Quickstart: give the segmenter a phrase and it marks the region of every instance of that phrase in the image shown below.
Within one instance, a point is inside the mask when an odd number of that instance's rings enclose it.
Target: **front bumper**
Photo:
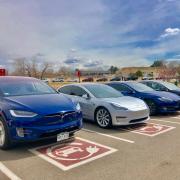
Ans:
[[[113,113],[112,113],[111,117],[112,115],[112,121],[113,125],[119,126],[122,125],[128,125],[135,124],[144,123],[150,119],[149,114],[149,110],[147,109],[143,110],[135,111],[131,111],[121,112],[121,113],[117,111]]]
[[[82,128],[82,115],[83,114],[79,113],[77,115],[76,113],[76,118],[74,120],[65,122],[57,121],[57,123],[55,123],[55,121],[50,121],[48,118],[48,123],[45,123],[46,121],[46,119],[41,117],[42,118],[38,117],[37,119],[33,120],[9,120],[8,123],[9,130],[12,141],[16,141],[14,142],[21,141],[35,141],[40,139],[44,139],[54,137],[58,136],[56,135],[62,132],[69,132],[70,134],[70,136]],[[44,125],[43,123],[42,119],[43,120],[44,120]],[[54,123],[50,123],[50,122],[54,122]]]
[[[176,101],[178,102],[166,103],[162,103],[158,105],[158,112],[162,113],[166,113],[175,112],[180,110],[180,101]]]

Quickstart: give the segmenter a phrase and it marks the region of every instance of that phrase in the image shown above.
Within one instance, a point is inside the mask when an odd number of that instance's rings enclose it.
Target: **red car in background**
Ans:
[[[90,77],[83,79],[82,82],[93,82],[95,80],[91,77]]]

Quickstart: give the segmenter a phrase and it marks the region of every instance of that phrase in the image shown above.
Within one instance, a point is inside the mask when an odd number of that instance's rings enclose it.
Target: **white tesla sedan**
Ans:
[[[76,84],[66,85],[58,89],[58,92],[66,95],[72,99],[80,104],[82,111],[84,119],[92,120],[97,122],[100,127],[105,128],[109,127],[113,125],[128,125],[132,124],[143,123],[149,120],[149,109],[145,103],[145,102],[139,99],[122,95],[121,93],[114,89],[108,86],[103,84],[87,83],[80,84]]]

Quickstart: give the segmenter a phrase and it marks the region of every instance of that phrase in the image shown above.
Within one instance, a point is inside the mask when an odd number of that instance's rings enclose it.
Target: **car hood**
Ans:
[[[175,101],[179,101],[180,99],[180,97],[175,94],[169,92],[161,91],[149,91],[147,92],[143,92],[142,95],[149,96],[157,98],[166,97],[164,98],[169,98]]]
[[[75,106],[70,99],[60,94],[47,94],[45,95],[37,95],[21,96],[5,97],[4,100],[9,103],[10,107],[15,109],[28,110],[36,113],[40,115],[44,115],[53,114],[60,112],[74,111],[75,110]]]
[[[133,111],[135,110],[139,110],[148,109],[147,106],[144,101],[137,98],[126,96],[122,96],[124,97],[114,98],[103,98],[102,100],[109,103],[114,103],[126,108]]]

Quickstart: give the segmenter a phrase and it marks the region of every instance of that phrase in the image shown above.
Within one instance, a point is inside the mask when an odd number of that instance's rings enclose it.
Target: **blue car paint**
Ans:
[[[176,90],[172,90],[168,91],[171,92],[179,96],[180,96],[180,89]]]
[[[3,96],[0,97],[0,112],[7,124],[11,140],[12,141],[32,141],[40,139],[46,138],[57,135],[58,133],[65,132],[74,132],[82,128],[82,111],[76,111],[76,104],[66,97],[60,94],[56,93],[54,94],[33,95],[15,96],[11,96],[7,97]],[[14,117],[10,114],[10,110],[14,110],[31,111],[38,114],[34,117]],[[16,131],[16,128],[24,128],[25,136],[23,137],[19,137]],[[23,84],[23,77],[12,78],[8,77],[6,82],[11,83],[11,81],[16,81],[20,80]],[[56,116],[48,117],[48,115],[53,115],[58,113],[61,116]],[[40,81],[33,78],[28,78],[28,80],[35,81]],[[6,77],[2,77],[4,78],[0,78],[0,85],[1,81],[5,81]],[[62,115],[65,117],[63,121]]]
[[[158,108],[158,113],[166,113],[175,112],[179,110],[180,108],[180,97],[172,93],[166,92],[162,92],[156,91],[152,89],[152,91],[148,91],[142,92],[137,91],[130,86],[130,83],[132,82],[116,82],[112,83],[107,83],[107,85],[111,86],[113,84],[119,84],[117,83],[124,85],[130,89],[134,92],[129,94],[129,93],[122,91],[121,92],[122,94],[126,96],[130,96],[142,99],[143,100],[153,100],[156,104]],[[161,98],[164,97],[172,99],[174,101],[162,101],[158,99]]]
[[[144,84],[150,87],[148,84],[145,84],[149,82],[156,83],[157,83],[165,87],[167,92],[170,92],[175,94],[179,96],[180,96],[180,88],[176,87],[178,88],[174,90],[170,89],[166,86],[162,84],[161,83],[161,82],[156,81],[152,80],[148,81],[145,80],[140,82],[140,83]],[[152,87],[151,86],[151,88],[152,88]],[[155,89],[154,88],[154,90],[155,90]]]

